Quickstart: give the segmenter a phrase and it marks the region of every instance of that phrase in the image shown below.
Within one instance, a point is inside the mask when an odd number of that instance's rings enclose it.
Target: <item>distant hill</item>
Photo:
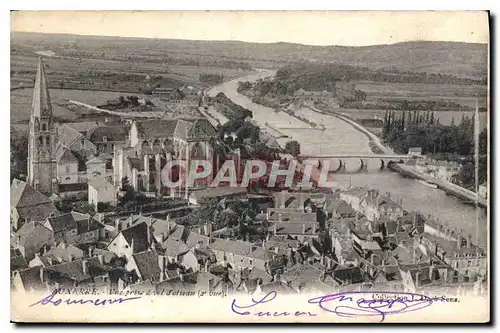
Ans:
[[[248,63],[253,65],[265,63],[266,66],[275,68],[280,67],[285,63],[300,61],[331,62],[380,69],[419,72],[433,72],[473,78],[485,78],[487,74],[488,44],[420,41],[359,47],[329,46],[315,46],[287,43],[251,43],[235,41],[202,41],[91,36],[11,32],[12,47],[20,46],[38,51],[42,47],[58,54],[64,53],[70,50],[74,52],[80,50],[86,54],[93,52],[110,52],[117,58],[136,53],[150,58],[172,55],[208,56]]]

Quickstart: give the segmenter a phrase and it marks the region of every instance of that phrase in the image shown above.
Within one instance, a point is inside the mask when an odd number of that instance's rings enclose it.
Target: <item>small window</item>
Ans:
[[[81,146],[84,147],[85,145],[85,140],[83,137],[81,140]]]
[[[43,141],[43,137],[39,137],[38,140],[40,146],[43,146],[44,142]]]
[[[42,131],[46,131],[47,130],[47,126],[44,122],[42,125]]]
[[[107,136],[103,136],[103,142],[107,142]]]

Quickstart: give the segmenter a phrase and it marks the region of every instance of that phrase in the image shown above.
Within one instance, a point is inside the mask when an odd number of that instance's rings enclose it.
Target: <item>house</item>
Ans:
[[[62,242],[71,243],[76,243],[78,234],[76,221],[71,213],[67,213],[52,217],[51,217],[46,220],[44,224],[47,228],[53,232],[56,243]]]
[[[116,198],[117,190],[114,185],[109,182],[103,178],[100,177],[96,177],[88,183],[88,203],[94,205],[99,211],[99,204],[108,204],[112,206],[116,206]]]
[[[460,276],[466,277],[467,280],[473,282],[482,277],[486,276],[487,272],[487,264],[488,260],[485,250],[473,244],[472,243],[471,236],[465,237],[458,233],[455,236],[456,240],[446,239],[426,233],[421,235],[417,239],[417,246],[430,257],[432,253],[452,268],[456,273],[455,281]]]
[[[161,245],[161,246],[168,261],[168,263],[175,263],[180,261],[180,257],[185,254],[190,250],[190,247],[183,242],[172,237],[168,237]]]
[[[24,269],[29,267],[29,265],[19,249],[15,249],[11,246],[10,253],[10,263],[11,273],[15,272],[13,271]]]
[[[360,212],[361,210],[361,201],[367,194],[368,190],[365,188],[360,187],[357,187],[343,191],[339,192],[340,199],[343,200],[349,204],[355,211]]]
[[[72,261],[84,258],[84,253],[82,250],[71,244],[67,245],[65,243],[61,243],[56,247],[54,247],[49,250],[42,253],[37,253],[34,259],[29,262],[29,267],[41,266],[45,267]]]
[[[77,225],[77,243],[81,245],[86,244],[96,243],[101,239],[105,237],[105,225],[97,221],[93,218],[88,215],[86,219],[80,219],[75,221]]]
[[[75,287],[92,287],[96,285],[109,283],[108,273],[103,264],[100,257],[91,257],[93,258],[81,259],[50,266],[44,268],[46,278],[49,282],[58,286],[70,288]]]
[[[93,158],[86,162],[87,180],[89,182],[97,178],[106,178],[107,175],[106,170],[107,172],[106,165],[106,160],[101,157],[102,156],[98,156],[94,158]]]
[[[126,265],[126,269],[133,274],[135,273],[140,281],[145,281],[160,282],[163,277],[163,273],[162,273],[165,269],[165,265],[162,261],[164,256],[160,256],[153,250],[147,250],[138,253],[134,253],[129,260]]]
[[[398,204],[391,199],[389,192],[385,196],[379,194],[378,190],[372,190],[374,189],[368,191],[367,195],[361,200],[360,207],[363,213],[369,221],[376,221],[382,217],[386,217],[394,220],[404,215],[404,211],[400,204]]]
[[[56,145],[56,173],[58,184],[72,184],[84,182],[86,179],[81,177],[80,173],[82,170],[80,159],[68,148],[61,144]]]
[[[216,238],[209,244],[209,248],[214,251],[217,262],[220,262],[229,267],[234,269],[247,268],[257,268],[265,270],[269,259],[267,251],[261,247],[251,243],[239,240],[232,240]]]
[[[17,270],[14,274],[12,285],[14,291],[27,293],[32,292],[40,292],[48,290],[45,280],[45,276],[43,267],[39,266]]]
[[[293,222],[276,222],[269,229],[272,234],[276,236],[287,237],[285,238],[291,237],[300,241],[310,238],[319,238],[319,223],[315,221]]]
[[[120,231],[118,235],[110,241],[107,247],[108,250],[114,253],[119,257],[131,258],[132,254],[143,252],[149,249],[154,242],[154,238],[152,235],[151,229],[146,222],[140,222]]]
[[[482,198],[487,198],[488,194],[488,186],[487,182],[485,182],[479,185],[479,196],[484,197]]]
[[[11,244],[19,250],[27,261],[34,259],[36,253],[37,253],[45,247],[51,247],[55,245],[54,232],[43,224],[39,222],[30,222],[25,224],[16,232],[15,237],[15,244]]]
[[[107,153],[109,154],[113,154],[115,146],[117,147],[121,147],[125,145],[128,138],[128,130],[126,126],[122,124],[106,124],[102,125],[98,125],[91,129],[86,133],[86,137],[95,145],[97,154]]]
[[[49,217],[58,214],[56,207],[50,199],[21,180],[15,179],[11,183],[10,204],[10,212],[12,225],[14,230],[18,230],[24,223],[34,221],[40,222],[45,220]]]
[[[422,148],[420,147],[410,147],[408,151],[408,156],[417,157],[418,157],[422,156]]]

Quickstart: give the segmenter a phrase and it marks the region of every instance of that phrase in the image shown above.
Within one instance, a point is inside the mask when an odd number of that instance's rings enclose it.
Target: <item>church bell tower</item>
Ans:
[[[28,184],[46,195],[51,195],[54,191],[54,187],[56,179],[55,143],[56,133],[55,124],[53,118],[51,103],[45,71],[44,64],[41,57],[39,59],[33,94],[33,101],[29,126],[28,151]]]

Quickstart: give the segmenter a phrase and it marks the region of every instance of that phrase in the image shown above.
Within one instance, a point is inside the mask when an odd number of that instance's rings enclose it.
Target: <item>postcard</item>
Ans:
[[[486,323],[490,321],[490,203],[489,12],[400,11],[396,12],[346,11],[17,11],[11,13],[10,252],[11,322],[211,323]]]

